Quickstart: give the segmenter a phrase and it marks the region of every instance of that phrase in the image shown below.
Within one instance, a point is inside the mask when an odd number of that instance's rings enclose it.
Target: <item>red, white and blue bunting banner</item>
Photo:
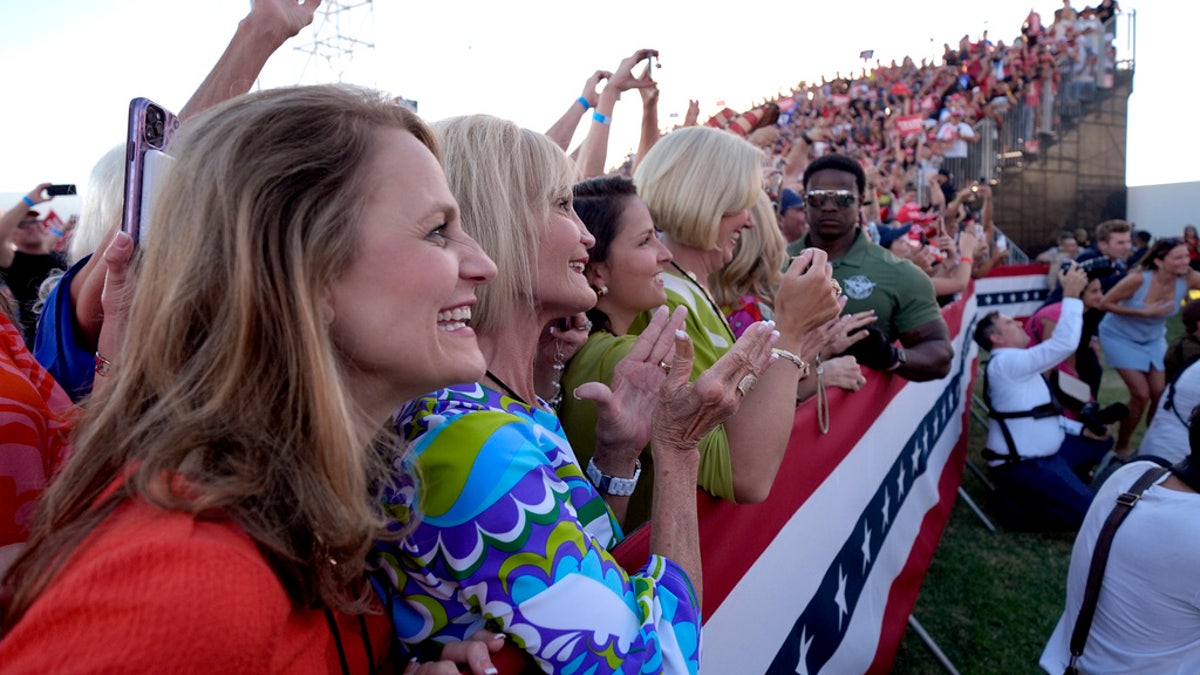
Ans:
[[[1044,302],[1048,294],[1048,285],[1047,280],[1048,266],[1040,263],[1000,266],[993,268],[987,277],[975,281],[975,292],[980,316],[995,311],[1016,318],[1025,318],[1032,315]]]
[[[829,390],[830,432],[819,434],[814,401],[798,407],[789,447],[769,498],[759,505],[735,505],[698,492],[705,603],[701,673],[779,673],[794,674],[888,672],[918,591],[954,502],[965,458],[967,414],[977,352],[970,338],[976,315],[975,297],[968,295],[943,309],[956,351],[950,374],[938,382],[912,383],[885,373],[867,372],[868,384],[857,393]],[[636,530],[614,552],[627,569],[637,569],[647,556],[650,525]]]

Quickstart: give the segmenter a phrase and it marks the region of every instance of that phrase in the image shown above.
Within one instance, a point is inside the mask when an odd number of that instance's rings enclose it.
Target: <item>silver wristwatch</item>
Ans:
[[[617,496],[628,496],[633,493],[641,473],[641,465],[640,460],[635,460],[635,474],[629,478],[623,478],[611,476],[600,471],[594,464],[594,459],[590,459],[586,468],[586,473],[589,479],[601,493]]]

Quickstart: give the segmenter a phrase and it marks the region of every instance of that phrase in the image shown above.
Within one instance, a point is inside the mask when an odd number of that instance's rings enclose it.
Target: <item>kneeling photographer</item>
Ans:
[[[984,393],[990,412],[985,458],[997,485],[1002,506],[1015,525],[1077,530],[1095,494],[1086,481],[1087,473],[1113,445],[1098,410],[1090,430],[1080,422],[1062,417],[1062,408],[1042,374],[1072,356],[1080,340],[1083,312],[1082,293],[1088,283],[1088,276],[1077,264],[1058,274],[1063,295],[1060,319],[1048,340],[1030,347],[1031,339],[1018,320],[993,312],[978,322],[973,339],[992,355],[984,370]]]

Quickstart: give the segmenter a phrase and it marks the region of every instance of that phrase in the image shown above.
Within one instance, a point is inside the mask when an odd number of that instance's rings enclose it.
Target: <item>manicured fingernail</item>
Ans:
[[[681,340],[685,340],[689,339],[687,334],[685,331],[677,329],[675,332],[676,338]]]
[[[776,330],[772,330],[772,336],[777,339],[781,336],[780,332]]]
[[[578,388],[577,388],[572,391],[572,393],[573,397],[577,400],[581,400],[578,394]]]
[[[502,641],[506,639],[506,634],[502,633],[501,633],[494,636],[493,639],[494,640],[498,641]]]
[[[773,320],[768,320],[767,319],[766,324],[772,328],[774,328],[776,324],[777,323]]]
[[[489,667],[484,670],[485,675],[498,675],[498,670],[494,667]]]

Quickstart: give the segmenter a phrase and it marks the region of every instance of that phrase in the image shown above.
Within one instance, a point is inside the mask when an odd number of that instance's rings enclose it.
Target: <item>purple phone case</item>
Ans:
[[[144,162],[146,151],[153,149],[164,150],[179,125],[179,119],[169,110],[145,98],[135,98],[130,103],[125,165],[124,200],[122,219],[122,230],[131,236],[135,244],[140,243],[141,225],[141,211],[143,184]],[[154,107],[164,113],[163,140],[159,145],[152,144],[146,132],[147,111]]]

